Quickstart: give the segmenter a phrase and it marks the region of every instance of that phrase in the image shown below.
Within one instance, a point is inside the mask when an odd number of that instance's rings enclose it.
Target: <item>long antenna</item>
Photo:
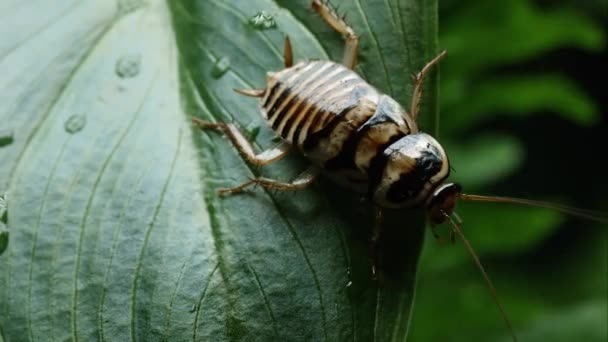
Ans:
[[[515,332],[507,315],[505,310],[500,302],[495,288],[493,284],[475,252],[463,233],[459,226],[445,211],[441,211],[441,212],[451,224],[453,230],[458,236],[462,241],[481,273],[488,287],[495,302],[496,303],[507,326],[507,327],[511,334],[514,342],[517,342],[517,338]]]
[[[526,199],[508,197],[475,195],[465,194],[460,194],[459,197],[463,200],[489,202],[519,204],[529,206],[545,208],[551,209],[574,216],[599,222],[604,223],[608,223],[608,214],[604,213],[581,209],[558,204]]]

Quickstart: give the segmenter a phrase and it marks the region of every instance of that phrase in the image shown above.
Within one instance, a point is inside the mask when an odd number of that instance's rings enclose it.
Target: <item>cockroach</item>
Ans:
[[[260,111],[270,126],[282,139],[282,143],[276,147],[257,154],[251,144],[233,123],[213,123],[193,118],[193,123],[203,129],[216,129],[224,132],[247,161],[256,166],[266,165],[285,157],[291,149],[296,149],[312,162],[312,166],[290,183],[262,177],[257,177],[235,187],[219,190],[220,195],[238,193],[253,185],[279,190],[299,190],[311,185],[322,172],[336,182],[366,196],[373,202],[375,222],[370,241],[370,253],[372,261],[372,275],[376,273],[376,246],[380,236],[384,209],[422,208],[426,210],[428,220],[432,227],[446,222],[451,225],[451,237],[458,236],[482,274],[489,289],[514,340],[518,340],[490,279],[476,254],[461,230],[461,222],[454,210],[457,200],[511,203],[548,208],[584,218],[608,223],[608,217],[599,213],[543,202],[517,198],[464,194],[459,184],[445,182],[450,173],[450,164],[444,148],[430,135],[420,131],[417,124],[424,77],[446,54],[445,50],[425,65],[413,78],[414,85],[409,111],[405,110],[401,105],[369,84],[353,71],[356,63],[359,40],[354,30],[325,1],[313,0],[312,7],[326,23],[343,36],[346,41],[342,64],[321,60],[307,60],[294,64],[290,40],[286,37],[284,48],[284,69],[267,74],[266,88],[260,89],[234,89],[240,94],[260,98]]]

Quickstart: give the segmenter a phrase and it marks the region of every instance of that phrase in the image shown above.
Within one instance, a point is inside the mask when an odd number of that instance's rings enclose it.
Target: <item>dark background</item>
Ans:
[[[500,2],[479,0],[460,1],[440,0],[440,48],[448,50],[449,56],[441,65],[441,112],[440,139],[448,152],[454,169],[451,179],[462,183],[465,192],[531,198],[608,212],[608,190],[605,141],[608,130],[606,80],[606,2],[509,0]],[[608,338],[606,224],[569,217],[542,209],[532,209],[500,204],[461,203],[457,211],[464,220],[464,230],[494,281],[500,298],[522,341],[604,341]],[[418,285],[410,336],[411,341],[472,341],[507,340],[507,331],[495,305],[477,270],[459,242],[454,246],[440,244],[428,235],[419,270]]]

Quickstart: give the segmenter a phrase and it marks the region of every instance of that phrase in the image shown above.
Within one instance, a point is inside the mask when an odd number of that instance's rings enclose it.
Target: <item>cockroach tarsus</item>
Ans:
[[[286,37],[284,48],[284,69],[268,73],[266,87],[262,89],[234,89],[240,94],[260,99],[260,110],[270,126],[283,140],[279,146],[258,153],[234,123],[213,123],[194,118],[193,123],[203,129],[215,129],[223,132],[249,163],[258,166],[266,165],[285,157],[292,149],[297,149],[312,162],[312,166],[289,183],[259,176],[235,187],[217,190],[222,195],[238,193],[253,185],[259,185],[265,188],[288,191],[306,188],[316,180],[322,171],[336,182],[365,195],[374,203],[374,224],[370,239],[370,254],[373,276],[376,272],[377,246],[380,239],[384,208],[425,208],[431,227],[447,222],[451,227],[451,238],[458,236],[478,267],[491,293],[514,340],[517,340],[514,330],[498,298],[495,288],[473,249],[460,229],[461,222],[454,210],[457,200],[481,201],[511,203],[549,208],[573,215],[602,222],[608,222],[606,215],[569,207],[525,199],[463,194],[460,184],[444,182],[450,173],[449,160],[442,146],[430,135],[420,132],[417,124],[424,79],[433,66],[446,56],[446,50],[440,53],[413,76],[413,89],[409,112],[405,110],[394,100],[371,86],[352,70],[356,65],[359,42],[357,34],[325,1],[313,0],[312,7],[326,23],[346,39],[342,64],[329,61],[308,60],[294,64],[290,40]]]

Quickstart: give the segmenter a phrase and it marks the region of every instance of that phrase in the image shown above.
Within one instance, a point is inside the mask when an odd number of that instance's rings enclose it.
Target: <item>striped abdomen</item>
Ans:
[[[306,61],[275,73],[269,73],[266,91],[261,101],[261,109],[270,125],[279,135],[297,148],[314,163],[324,168],[334,180],[362,192],[370,191],[370,173],[375,164],[382,163],[382,152],[392,143],[405,136],[418,130],[416,124],[405,115],[405,111],[391,98],[381,94],[351,70],[340,64],[327,61]]]

